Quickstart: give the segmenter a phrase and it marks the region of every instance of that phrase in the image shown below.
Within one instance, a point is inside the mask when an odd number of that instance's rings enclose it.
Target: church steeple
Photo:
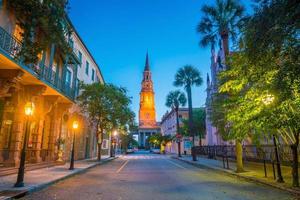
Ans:
[[[148,51],[147,51],[145,64],[145,68],[144,71],[150,71],[149,59],[148,55]]]
[[[141,85],[140,100],[139,121],[139,127],[142,128],[153,128],[157,127],[156,124],[156,114],[155,107],[154,94],[153,85],[150,68],[148,52],[147,51],[145,66],[143,74],[143,79]]]

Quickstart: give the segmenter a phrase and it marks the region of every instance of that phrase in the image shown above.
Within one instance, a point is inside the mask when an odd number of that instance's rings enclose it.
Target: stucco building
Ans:
[[[161,131],[162,135],[170,135],[174,137],[174,138],[171,142],[167,144],[165,150],[169,153],[178,153],[178,145],[177,141],[175,137],[178,132],[177,128],[176,113],[175,109],[173,109],[169,112],[168,110],[162,117],[160,127],[161,125]],[[188,108],[179,108],[178,112],[179,120],[179,126],[183,128],[183,120],[188,120],[189,117]],[[185,150],[188,153],[190,153],[191,143],[192,145],[191,140],[192,141],[190,137],[183,137],[181,140],[181,153],[184,153]],[[198,146],[200,141],[198,136],[195,136],[195,145],[197,145]],[[207,144],[205,137],[201,140],[203,146]],[[200,109],[198,108],[194,108],[194,110]]]
[[[33,116],[29,119],[27,148],[26,163],[52,163],[58,160],[69,161],[73,132],[71,125],[73,120],[79,121],[79,128],[76,132],[75,159],[81,159],[95,157],[97,150],[97,145],[96,131],[94,127],[90,122],[85,114],[80,112],[79,108],[76,104],[75,99],[80,92],[78,86],[80,81],[86,83],[99,82],[104,84],[104,80],[98,65],[69,19],[65,19],[71,26],[73,31],[68,40],[70,46],[73,51],[66,55],[62,53],[57,45],[53,44],[42,51],[37,63],[29,65],[23,63],[16,57],[22,46],[22,37],[13,11],[7,9],[5,0],[0,2],[0,117],[0,167],[13,166],[18,166],[20,161],[20,153],[24,139],[26,119],[24,112],[24,105],[28,102],[34,103],[35,107]]]

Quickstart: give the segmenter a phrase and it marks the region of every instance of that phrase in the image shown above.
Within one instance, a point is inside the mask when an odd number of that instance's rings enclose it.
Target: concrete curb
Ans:
[[[43,189],[58,182],[62,181],[76,175],[84,173],[90,169],[95,167],[109,162],[114,160],[118,158],[119,157],[110,157],[108,158],[101,160],[103,161],[97,162],[97,161],[93,164],[87,167],[88,168],[78,169],[76,171],[76,162],[75,165],[75,170],[71,173],[64,176],[48,182],[46,183],[41,184],[33,186],[26,187],[22,189],[23,192],[16,195],[5,198],[1,198],[1,200],[12,200],[18,198],[24,197],[26,195]]]
[[[223,169],[216,167],[203,164],[192,161],[187,160],[173,156],[171,156],[171,158],[176,159],[183,162],[187,163],[196,167],[201,168],[207,169],[214,170],[221,172],[225,174],[240,178],[244,180],[261,184],[273,187],[290,193],[295,195],[300,196],[300,190],[289,188],[275,184],[265,181],[255,178],[244,176],[240,174],[238,174],[229,170]]]

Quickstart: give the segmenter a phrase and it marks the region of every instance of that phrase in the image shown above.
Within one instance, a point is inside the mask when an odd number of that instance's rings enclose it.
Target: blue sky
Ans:
[[[145,60],[146,51],[148,50],[150,59],[150,63],[154,85],[157,116],[157,120],[160,121],[162,116],[167,110],[165,103],[165,98],[169,91],[176,89],[173,85],[174,75],[178,69],[186,64],[191,64],[201,71],[204,82],[203,86],[192,89],[193,99],[193,107],[204,106],[206,95],[206,75],[209,71],[210,50],[198,47],[199,36],[196,32],[196,26],[201,17],[200,7],[208,1],[194,0],[84,0],[70,0],[70,10],[69,14],[72,21],[77,30],[99,65],[106,82],[126,87],[129,91],[129,94],[132,98],[132,108],[138,116],[140,87]]]

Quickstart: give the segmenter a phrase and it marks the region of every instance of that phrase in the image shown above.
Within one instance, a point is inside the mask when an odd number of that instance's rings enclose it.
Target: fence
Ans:
[[[243,160],[245,161],[260,162],[264,162],[271,163],[276,159],[275,156],[275,149],[273,145],[263,145],[259,146],[253,145],[244,145],[243,148]],[[233,145],[216,145],[212,146],[199,146],[195,147],[195,151],[197,155],[209,156],[207,157],[209,158],[214,158],[219,157],[232,159],[236,159],[235,146]],[[279,145],[278,148],[278,152],[280,160],[280,162],[284,165],[288,165],[290,166],[293,159],[292,158],[292,152],[290,146],[286,145]],[[298,151],[300,151],[300,147],[298,147]]]

